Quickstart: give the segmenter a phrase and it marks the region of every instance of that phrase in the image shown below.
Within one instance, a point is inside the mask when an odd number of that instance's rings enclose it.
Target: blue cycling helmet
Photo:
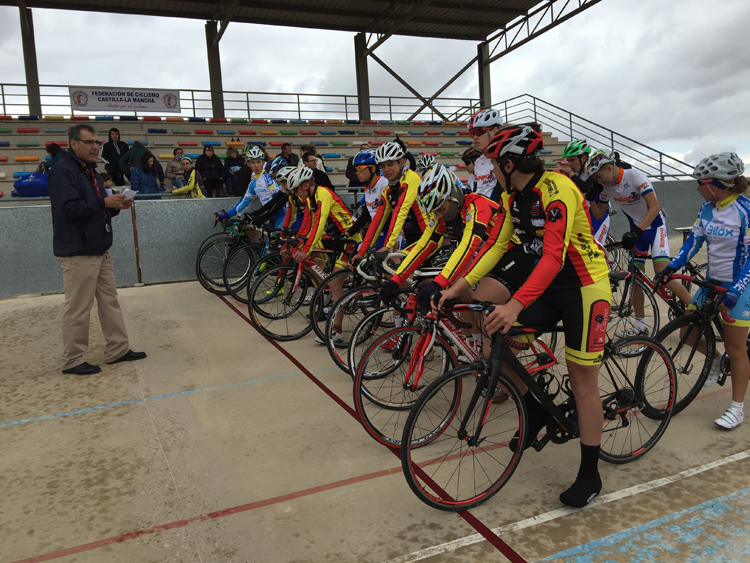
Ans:
[[[376,166],[375,153],[375,149],[368,149],[359,152],[355,156],[353,160],[353,166],[370,165]]]
[[[268,170],[269,174],[274,174],[278,172],[282,168],[289,165],[285,158],[279,156],[274,159],[271,163]]]

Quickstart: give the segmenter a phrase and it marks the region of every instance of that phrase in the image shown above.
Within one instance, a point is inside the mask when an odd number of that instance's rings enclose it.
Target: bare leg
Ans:
[[[732,400],[739,403],[744,402],[744,398],[748,387],[748,380],[750,377],[750,361],[748,358],[746,350],[746,341],[748,333],[748,327],[738,327],[724,324],[724,346],[726,351],[730,358],[731,366],[732,392]]]

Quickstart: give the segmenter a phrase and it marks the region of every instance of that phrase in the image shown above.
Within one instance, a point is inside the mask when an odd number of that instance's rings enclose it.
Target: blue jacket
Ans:
[[[130,178],[131,184],[130,188],[134,191],[137,191],[139,195],[158,194],[159,192],[159,184],[156,176],[153,175],[144,171],[139,164],[132,169]]]
[[[48,178],[48,185],[53,225],[53,251],[55,256],[100,255],[106,252],[112,245],[111,217],[119,214],[120,211],[105,207],[104,199],[106,195],[102,178],[96,171],[96,164],[90,164],[84,167],[72,151],[68,149],[62,159],[51,168]],[[93,172],[100,193],[97,197],[88,170]]]

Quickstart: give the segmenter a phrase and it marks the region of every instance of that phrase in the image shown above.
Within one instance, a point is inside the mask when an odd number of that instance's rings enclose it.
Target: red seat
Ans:
[[[269,142],[270,146],[281,146],[286,143],[278,141],[277,141],[275,142]]]
[[[374,133],[378,135],[390,135],[392,131],[388,130],[375,130]]]
[[[13,119],[12,116],[0,116],[0,120],[5,121],[9,121]]]
[[[384,141],[373,141],[368,144],[370,144],[374,146],[379,146],[384,144],[386,142]]]
[[[318,133],[318,131],[314,130],[300,130],[300,134],[303,135],[317,135]]]
[[[18,128],[16,133],[37,133],[39,132],[38,128]]]
[[[424,145],[436,146],[440,144],[438,141],[424,141]]]
[[[427,125],[427,122],[425,121],[412,121],[411,124],[414,125]]]
[[[376,120],[363,120],[362,123],[365,124],[376,124],[379,122]]]
[[[430,155],[435,157],[437,156],[437,152],[421,152],[418,154],[423,155]]]
[[[0,156],[0,162],[6,162],[8,161],[8,157],[6,156]]]
[[[255,124],[261,124],[268,123],[268,120],[266,119],[252,119],[251,122]]]
[[[469,131],[460,131],[459,130],[458,135],[467,136],[470,134]]]
[[[228,123],[228,119],[224,118],[212,118],[211,117],[210,122],[215,123]]]
[[[143,121],[154,121],[158,122],[162,121],[162,118],[157,116],[144,116],[143,119]]]
[[[197,146],[198,144],[197,142],[193,141],[179,141],[178,144],[180,146]]]
[[[427,131],[426,134],[429,135],[439,135],[442,133],[439,131]]]
[[[239,130],[239,134],[242,135],[253,135],[253,136],[257,134],[257,131],[255,130]]]
[[[309,120],[309,123],[312,124],[325,124],[325,120]]]
[[[74,116],[70,118],[73,121],[87,121],[90,119],[89,116]]]
[[[46,140],[45,145],[48,146],[53,143],[59,145],[60,147],[64,147],[67,146],[67,141],[47,141]]]
[[[212,135],[214,134],[214,130],[202,129],[196,129],[193,131],[197,134],[201,134]]]

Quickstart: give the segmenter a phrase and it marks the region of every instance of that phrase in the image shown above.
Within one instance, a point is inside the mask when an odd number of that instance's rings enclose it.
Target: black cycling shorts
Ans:
[[[539,259],[538,256],[528,253],[523,245],[518,245],[508,250],[501,258],[487,276],[494,279],[502,284],[509,290],[512,295],[519,290],[536,266]]]

